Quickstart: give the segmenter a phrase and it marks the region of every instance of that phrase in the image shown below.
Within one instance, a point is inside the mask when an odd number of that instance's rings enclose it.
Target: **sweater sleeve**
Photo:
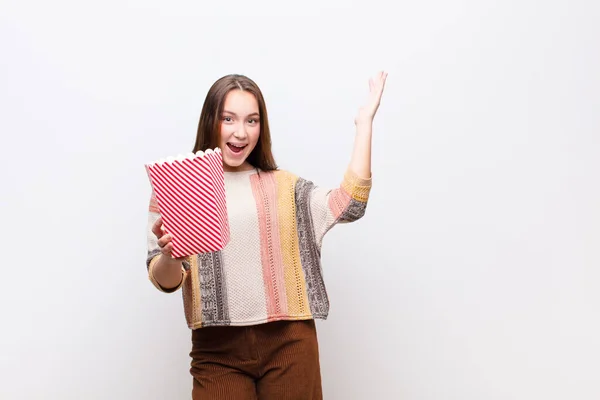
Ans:
[[[157,238],[152,231],[152,227],[159,217],[160,213],[157,201],[155,196],[153,193],[149,205],[147,229],[147,252],[146,265],[149,279],[156,288],[161,291],[167,293],[171,293],[177,291],[182,286],[187,274],[185,270],[189,270],[189,262],[185,260],[182,264],[182,279],[180,283],[177,287],[166,289],[160,285],[154,276],[153,270],[161,254]]]
[[[311,229],[315,236],[316,243],[320,247],[324,236],[332,227],[339,223],[348,223],[356,221],[364,216],[372,184],[372,178],[365,179],[359,177],[351,171],[347,170],[339,187],[331,189],[319,187],[308,181],[300,178],[296,184],[296,190],[297,212],[299,216],[309,223]]]

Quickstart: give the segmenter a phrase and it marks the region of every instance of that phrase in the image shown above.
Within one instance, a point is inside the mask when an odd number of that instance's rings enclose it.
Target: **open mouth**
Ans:
[[[239,153],[247,146],[245,145],[238,145],[230,143],[227,143],[228,148],[234,153]]]

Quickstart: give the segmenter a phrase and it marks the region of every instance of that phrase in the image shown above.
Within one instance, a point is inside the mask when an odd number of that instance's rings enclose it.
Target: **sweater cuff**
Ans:
[[[364,178],[360,177],[350,170],[347,170],[344,177],[342,184],[342,188],[355,200],[361,202],[366,203],[368,200],[372,186],[372,177]]]

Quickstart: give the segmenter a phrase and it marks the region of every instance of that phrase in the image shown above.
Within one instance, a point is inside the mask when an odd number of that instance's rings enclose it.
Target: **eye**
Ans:
[[[258,121],[259,120],[255,119],[252,118],[247,121],[251,124],[259,123],[258,122]]]
[[[228,116],[224,116],[223,119],[225,122],[231,122],[232,120],[232,118]]]

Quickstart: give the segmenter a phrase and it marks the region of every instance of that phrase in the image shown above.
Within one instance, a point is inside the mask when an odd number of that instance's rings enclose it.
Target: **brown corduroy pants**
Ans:
[[[322,393],[318,346],[315,322],[311,320],[305,321],[280,321],[245,327],[207,327],[192,331],[192,349],[190,355],[192,359],[190,372],[193,377],[192,400],[322,400]]]

